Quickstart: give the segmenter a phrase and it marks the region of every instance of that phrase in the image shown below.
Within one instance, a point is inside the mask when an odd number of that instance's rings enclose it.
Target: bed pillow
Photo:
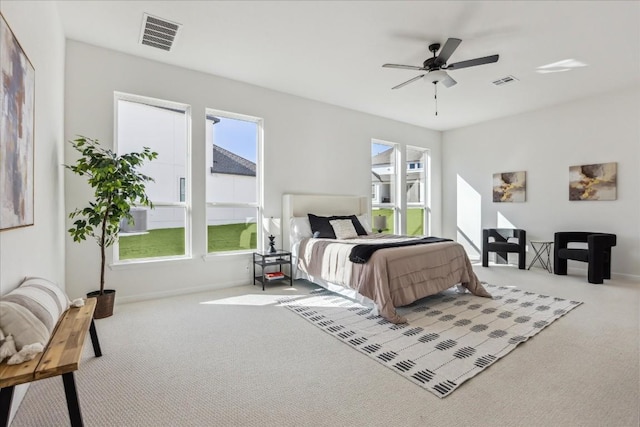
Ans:
[[[318,232],[318,237],[335,239],[336,237],[334,230],[330,223],[331,220],[337,220],[346,219],[351,220],[354,227],[358,235],[367,235],[367,233],[360,223],[356,215],[338,216],[331,216],[327,217],[323,216],[319,216],[309,213],[308,216],[312,231],[315,238],[315,233]]]
[[[363,235],[369,235],[372,229],[370,225],[369,224],[368,215],[364,214],[366,215],[358,215],[357,218],[366,234]]]
[[[329,221],[333,229],[337,239],[350,239],[358,237],[358,235],[356,231],[352,221],[349,219],[341,219],[339,220],[333,220]]]
[[[312,237],[313,233],[311,229],[309,219],[306,217],[292,217],[290,220],[290,237],[291,245],[297,242],[299,242],[303,239]]]
[[[39,278],[26,278],[19,287],[0,297],[0,328],[6,337],[11,335],[18,353],[26,347],[37,345],[46,346],[55,327],[61,315],[69,308],[70,302],[65,293],[55,284],[45,279]]]

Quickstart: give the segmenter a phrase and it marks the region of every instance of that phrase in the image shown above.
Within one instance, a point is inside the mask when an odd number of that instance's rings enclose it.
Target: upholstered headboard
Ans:
[[[369,213],[369,201],[367,196],[334,195],[305,194],[283,194],[282,233],[282,240],[284,250],[291,250],[290,233],[290,219],[293,217],[306,217],[308,213],[325,216],[336,215],[365,215]]]

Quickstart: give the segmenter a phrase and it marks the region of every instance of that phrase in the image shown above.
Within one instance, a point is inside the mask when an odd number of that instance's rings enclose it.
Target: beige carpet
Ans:
[[[96,322],[104,356],[93,359],[90,344],[86,347],[85,358],[76,378],[85,426],[350,426],[354,425],[451,426],[639,426],[639,283],[620,279],[601,285],[588,284],[584,275],[563,277],[551,275],[542,269],[522,270],[512,267],[475,268],[482,281],[585,302],[580,307],[549,328],[443,400],[352,349],[275,303],[283,295],[306,294],[316,287],[297,281],[293,289],[275,283],[264,292],[251,286],[117,306],[115,316]],[[11,426],[58,426],[69,425],[61,378],[53,378],[33,383]]]

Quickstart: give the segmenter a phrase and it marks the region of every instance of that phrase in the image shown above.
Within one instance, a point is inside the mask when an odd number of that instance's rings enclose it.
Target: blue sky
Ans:
[[[374,156],[380,153],[381,152],[388,150],[390,147],[391,146],[383,144],[375,143],[376,142],[372,143],[372,156]]]
[[[256,161],[256,149],[257,133],[258,127],[256,123],[252,122],[221,117],[221,121],[213,126],[213,140],[215,144],[242,157],[255,163]]]

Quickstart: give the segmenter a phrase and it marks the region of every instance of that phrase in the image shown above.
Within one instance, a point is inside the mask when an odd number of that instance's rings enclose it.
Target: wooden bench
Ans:
[[[94,323],[93,316],[96,305],[96,298],[88,298],[82,307],[71,307],[61,316],[45,349],[32,360],[18,365],[7,365],[6,361],[0,364],[0,427],[4,427],[8,425],[14,386],[42,379],[62,375],[70,420],[72,426],[82,426],[83,423],[75,383],[74,372],[78,369],[83,350],[87,329],[90,333],[95,356],[99,357],[102,355]]]

